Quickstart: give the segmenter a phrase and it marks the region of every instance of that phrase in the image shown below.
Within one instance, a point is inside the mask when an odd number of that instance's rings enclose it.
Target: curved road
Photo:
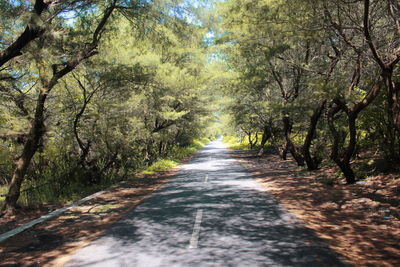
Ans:
[[[190,163],[185,164],[175,178],[150,198],[145,200],[101,236],[86,247],[78,251],[65,266],[142,266],[146,267],[161,266],[169,267],[174,266],[247,266],[350,266],[345,263],[308,229],[286,211],[270,196],[261,190],[260,186],[242,166],[230,157],[220,139],[209,144],[195,155]]]

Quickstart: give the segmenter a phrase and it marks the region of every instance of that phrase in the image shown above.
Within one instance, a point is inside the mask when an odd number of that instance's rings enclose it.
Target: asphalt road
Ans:
[[[292,215],[286,211],[253,180],[250,175],[242,166],[229,156],[221,141],[212,142],[194,156],[169,183],[151,197],[145,200],[101,236],[86,247],[74,254],[65,266],[141,266],[145,267],[162,266],[168,267],[175,266],[248,266],[348,266],[318,238]]]

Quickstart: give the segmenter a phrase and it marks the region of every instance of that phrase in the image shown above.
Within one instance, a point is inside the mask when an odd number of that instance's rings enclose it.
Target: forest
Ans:
[[[230,0],[223,1],[148,0],[6,0],[0,2],[0,181],[2,197],[2,214],[11,216],[23,205],[54,202],[67,202],[86,192],[109,186],[157,164],[176,163],[218,135],[256,149],[260,158],[265,153],[278,153],[282,160],[293,158],[299,167],[313,171],[327,165],[336,165],[338,177],[350,185],[376,171],[390,172],[399,171],[400,153],[400,75],[397,67],[400,60],[400,6],[397,0]]]

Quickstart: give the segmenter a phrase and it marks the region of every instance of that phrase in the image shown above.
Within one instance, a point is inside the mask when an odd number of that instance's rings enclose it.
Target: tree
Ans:
[[[105,29],[105,26],[116,6],[117,1],[113,1],[105,10],[101,19],[94,30],[90,43],[86,45],[83,49],[76,51],[76,56],[69,59],[60,66],[55,65],[51,66],[53,70],[50,78],[48,78],[42,73],[40,78],[42,87],[39,92],[34,113],[28,135],[21,154],[17,161],[13,176],[10,184],[9,191],[6,197],[4,206],[2,208],[3,213],[9,215],[15,213],[16,203],[20,194],[20,188],[32,158],[36,152],[41,139],[45,133],[44,119],[45,102],[49,94],[59,81],[61,79],[76,68],[79,64],[97,53],[97,48],[101,39],[102,34]]]

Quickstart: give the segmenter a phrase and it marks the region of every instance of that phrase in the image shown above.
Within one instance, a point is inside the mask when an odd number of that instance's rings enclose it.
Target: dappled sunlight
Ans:
[[[320,237],[329,241],[329,245],[337,251],[348,258],[352,263],[362,266],[395,266],[399,258],[398,240],[399,234],[399,221],[395,219],[385,219],[385,214],[381,212],[389,209],[385,198],[382,202],[372,201],[374,196],[368,192],[367,187],[358,185],[337,186],[333,187],[322,184],[317,175],[295,170],[295,164],[290,161],[282,162],[276,155],[271,155],[261,158],[253,158],[254,151],[244,153],[235,153],[235,157],[253,171],[253,177],[258,179],[268,193],[272,193],[281,203],[297,216],[306,222],[307,226],[316,231]],[[370,195],[364,195],[366,190]]]
[[[335,253],[331,252],[311,231],[306,228],[293,216],[284,210],[273,198],[261,192],[260,185],[256,183],[241,165],[229,158],[227,151],[222,148],[219,142],[213,142],[194,156],[191,162],[182,168],[176,177],[150,198],[145,201],[121,220],[113,225],[107,232],[90,245],[78,252],[66,266],[119,266],[123,265],[138,266],[264,266],[268,265],[279,266],[307,266],[311,264],[323,266],[329,261],[329,266],[344,266]],[[189,248],[193,238],[194,226],[199,209],[202,214],[196,248]]]

